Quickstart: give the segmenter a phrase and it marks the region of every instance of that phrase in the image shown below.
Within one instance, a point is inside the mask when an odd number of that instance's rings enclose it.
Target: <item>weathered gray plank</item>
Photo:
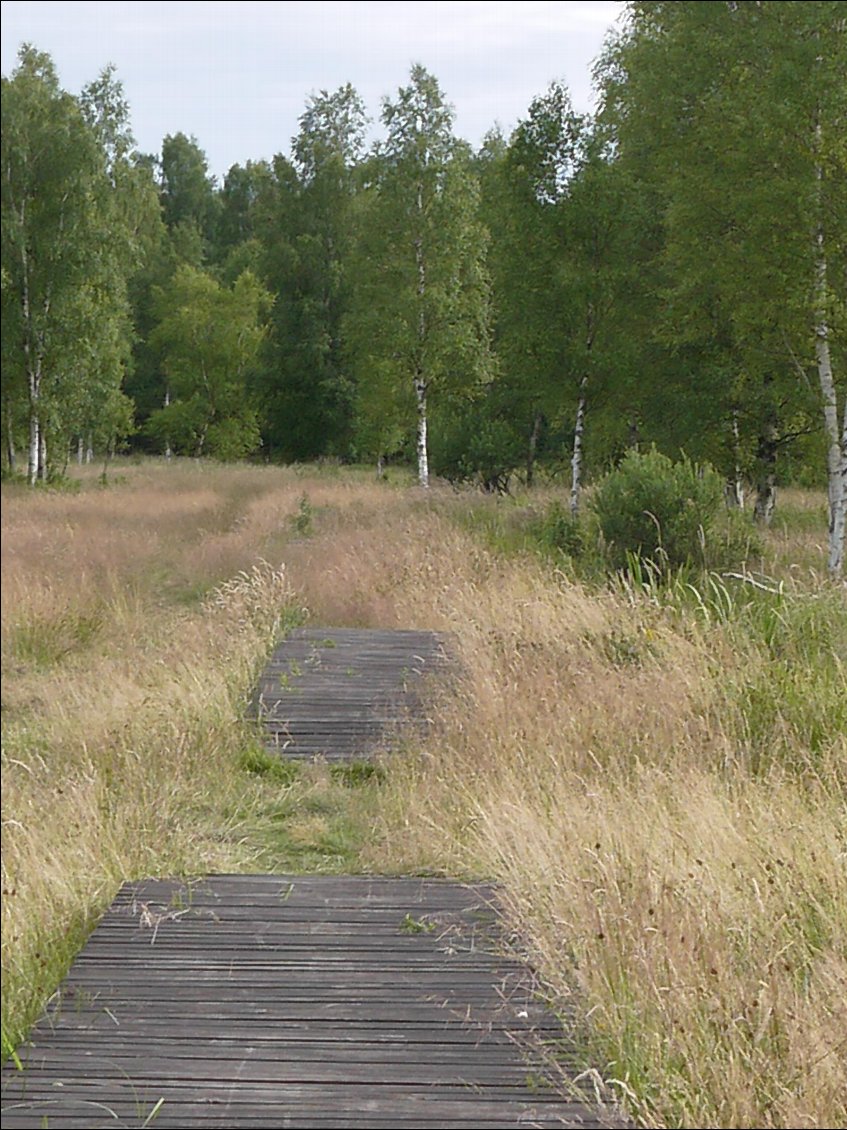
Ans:
[[[301,629],[292,633],[275,649],[259,681],[253,703],[253,714],[263,722],[268,750],[297,761],[321,756],[331,763],[369,759],[379,750],[394,748],[410,725],[420,728],[426,725],[422,691],[424,677],[443,672],[450,667],[443,642],[435,633],[415,631],[380,631],[361,629]]]
[[[3,1125],[10,1127],[142,1126],[155,1112],[155,1126],[300,1127],[542,1127],[622,1125],[607,1112],[574,1102],[550,1084],[544,1060],[552,1040],[564,1038],[555,1018],[536,997],[533,977],[520,962],[503,953],[496,931],[493,889],[435,880],[222,875],[191,885],[159,880],[124,887],[74,965],[53,1007],[21,1053],[23,1074],[8,1062],[3,1069]],[[437,925],[434,930],[408,934],[408,922],[425,922],[429,914]],[[367,936],[381,944],[368,951]]]

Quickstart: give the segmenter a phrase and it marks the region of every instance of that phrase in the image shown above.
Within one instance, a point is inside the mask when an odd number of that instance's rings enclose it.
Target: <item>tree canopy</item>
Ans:
[[[111,448],[122,435],[145,450],[237,457],[400,460],[414,466],[423,485],[432,473],[504,489],[513,477],[566,474],[574,513],[584,484],[640,445],[714,464],[740,503],[745,478],[754,488],[756,517],[769,521],[780,481],[827,485],[830,505],[830,570],[842,569],[847,465],[845,371],[847,248],[847,61],[844,5],[826,1],[707,3],[630,2],[625,23],[596,65],[600,102],[595,115],[577,114],[561,80],[538,94],[509,137],[492,130],[477,153],[454,133],[454,112],[436,77],[419,63],[381,107],[379,139],[371,142],[366,107],[351,84],[308,97],[288,153],[234,167],[218,183],[197,139],[178,132],[164,138],[160,154],[136,153],[121,83],[109,68],[76,96],[63,90],[50,58],[27,45],[3,87],[2,195],[3,419],[7,466],[25,445],[31,482],[61,468],[72,446]]]

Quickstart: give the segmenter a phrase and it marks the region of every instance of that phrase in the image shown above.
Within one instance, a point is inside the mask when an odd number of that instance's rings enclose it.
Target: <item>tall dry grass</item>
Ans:
[[[444,516],[457,502],[337,534],[318,574],[293,560],[291,572],[315,616],[325,621],[434,627],[452,634],[465,674],[458,691],[442,700],[435,733],[420,753],[390,767],[379,834],[364,855],[373,868],[433,868],[449,874],[487,874],[502,881],[516,927],[558,998],[581,1006],[587,1039],[608,1080],[645,1125],[748,1127],[844,1126],[847,1089],[847,682],[847,615],[841,591],[824,583],[774,598],[740,586],[663,604],[655,593],[622,586],[590,591],[529,557],[498,558]]]
[[[284,611],[305,606],[314,623],[433,628],[450,633],[464,674],[438,701],[426,745],[390,762],[360,849],[360,867],[396,872],[425,869],[499,879],[516,930],[558,1001],[582,1015],[586,1054],[645,1125],[803,1127],[846,1124],[847,874],[845,811],[847,617],[842,593],[811,575],[816,524],[796,516],[768,545],[785,578],[801,575],[785,598],[736,589],[664,596],[630,586],[584,587],[529,555],[503,557],[463,528],[461,496],[386,489],[367,478],[260,469],[144,466],[115,490],[67,496],[4,494],[4,886],[15,892],[4,900],[5,1007],[16,1035],[57,972],[49,947],[68,957],[86,922],[127,875],[252,866],[260,851],[236,763],[246,735],[239,720],[249,685]]]
[[[3,1047],[15,1046],[60,978],[96,914],[108,904],[122,880],[137,876],[239,869],[250,864],[259,850],[242,829],[256,788],[237,769],[239,755],[253,739],[243,711],[259,667],[285,623],[300,610],[285,576],[282,549],[293,536],[304,482],[295,471],[160,464],[126,467],[119,485],[103,491],[90,474],[77,495],[3,487],[2,638],[3,736]],[[353,484],[321,479],[311,484],[314,506],[342,508],[361,493]]]

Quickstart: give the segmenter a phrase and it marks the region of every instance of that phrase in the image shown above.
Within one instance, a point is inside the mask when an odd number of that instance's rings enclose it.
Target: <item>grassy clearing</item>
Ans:
[[[578,583],[566,559],[536,554],[522,511],[546,502],[485,500],[434,490],[428,499],[354,473],[141,466],[113,490],[31,497],[4,491],[4,889],[4,1025],[15,1039],[54,984],[89,921],[126,876],[224,869],[411,871],[494,877],[502,881],[511,917],[557,1000],[576,1003],[586,1020],[587,1054],[646,1126],[807,1127],[847,1125],[847,846],[845,842],[847,606],[843,591],[819,578],[825,532],[807,515],[821,512],[819,499],[797,493],[784,499],[783,516],[754,566],[784,583],[777,595],[731,580],[669,586]],[[452,632],[466,675],[440,700],[437,727],[424,747],[387,761],[382,774],[340,777],[320,766],[291,771],[268,762],[239,718],[255,671],[281,624],[305,607],[314,623],[431,628]]]

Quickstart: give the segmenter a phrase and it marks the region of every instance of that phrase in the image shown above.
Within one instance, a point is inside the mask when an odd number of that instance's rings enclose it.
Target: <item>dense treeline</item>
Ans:
[[[430,472],[501,488],[518,473],[530,482],[538,467],[568,475],[574,514],[584,480],[639,444],[714,464],[726,479],[731,502],[743,503],[743,483],[754,484],[756,517],[769,521],[780,479],[827,484],[831,503],[830,569],[841,569],[847,468],[844,329],[847,306],[847,34],[842,3],[629,3],[627,23],[597,64],[600,104],[594,117],[576,113],[561,83],[538,95],[509,139],[493,130],[477,153],[453,133],[453,113],[435,77],[419,66],[381,108],[382,140],[369,146],[367,110],[351,85],[309,98],[288,154],[232,168],[218,186],[196,139],[170,135],[154,157],[135,151],[120,83],[110,69],[76,97],[62,90],[51,59],[27,46],[3,88],[2,193],[2,406],[6,464],[36,481],[122,441],[151,452],[303,461],[324,457],[414,462],[424,484]]]

